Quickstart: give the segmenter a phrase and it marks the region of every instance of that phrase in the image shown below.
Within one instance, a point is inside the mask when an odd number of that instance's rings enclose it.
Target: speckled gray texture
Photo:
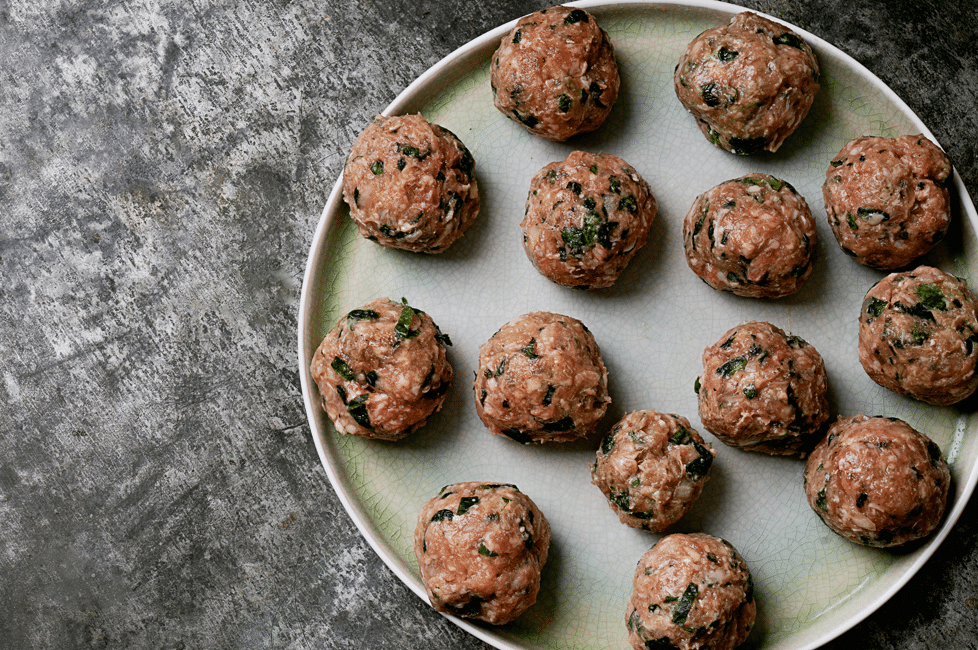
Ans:
[[[0,349],[0,648],[486,648],[435,613],[392,575],[355,530],[320,467],[303,411],[295,358],[296,306],[301,275],[315,225],[345,156],[360,128],[426,68],[481,32],[550,3],[509,0],[481,3],[456,0],[288,1],[129,0],[120,2],[0,0]],[[863,63],[909,103],[945,147],[973,196],[977,194],[978,13],[972,0],[878,2],[874,0],[753,0],[739,3],[776,15],[828,40]],[[960,521],[926,567],[878,612],[826,648],[978,648],[978,498],[972,498]]]

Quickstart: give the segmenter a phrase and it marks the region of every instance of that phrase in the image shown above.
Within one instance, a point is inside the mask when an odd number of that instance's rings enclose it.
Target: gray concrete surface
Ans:
[[[365,123],[429,66],[483,31],[548,4],[539,1],[355,0],[122,0],[0,0],[0,558],[0,648],[485,648],[429,608],[392,575],[358,534],[327,481],[312,444],[301,401],[295,351],[297,296],[311,236],[346,152]],[[867,66],[908,102],[944,145],[972,195],[978,194],[978,8],[973,1],[747,0],[736,3],[771,13],[829,40]],[[978,648],[978,498],[973,498],[958,525],[922,571],[878,612],[826,648]]]

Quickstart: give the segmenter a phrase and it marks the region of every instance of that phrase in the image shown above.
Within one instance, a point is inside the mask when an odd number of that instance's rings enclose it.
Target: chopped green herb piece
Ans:
[[[572,254],[578,255],[582,254],[584,249],[593,246],[598,236],[598,231],[602,222],[601,218],[597,213],[591,212],[584,218],[584,225],[582,228],[570,227],[561,228],[561,237],[570,250]]]
[[[578,9],[574,9],[565,17],[564,22],[565,25],[574,24],[580,22],[588,22],[588,14],[584,10]]]
[[[867,313],[874,318],[880,316],[888,305],[888,302],[874,297],[871,301],[867,308]]]
[[[479,502],[479,497],[475,496],[468,497],[461,497],[458,508],[456,514],[460,516],[465,514],[470,508]]]
[[[573,181],[569,181],[566,186],[566,189],[570,189],[573,193],[579,196],[582,191],[582,187],[580,183]]]
[[[380,314],[376,311],[372,310],[355,309],[347,314],[347,319],[351,321],[370,320],[379,318]]]
[[[355,381],[355,374],[345,361],[343,361],[340,357],[336,356],[331,364],[332,369],[344,379],[348,381]]]
[[[637,201],[633,195],[629,195],[622,198],[619,202],[618,206],[618,210],[624,210],[630,213],[634,214],[638,211]]]
[[[614,447],[615,441],[615,430],[613,430],[605,435],[602,440],[600,444],[600,450],[602,454],[607,455],[611,452]]]
[[[944,294],[940,288],[934,285],[928,284],[921,284],[916,289],[915,293],[921,300],[921,304],[929,310],[934,310],[947,311],[947,306]]]
[[[863,508],[866,503],[868,499],[867,493],[863,492],[857,498],[855,504],[857,508]]]
[[[373,370],[365,372],[365,378],[368,384],[373,387],[376,387],[377,381],[379,380],[379,376],[377,372]]]
[[[555,392],[555,386],[548,384],[548,388],[541,405],[548,406],[552,403],[552,399]]]
[[[351,400],[347,404],[347,408],[349,413],[356,423],[361,426],[368,429],[372,428],[370,422],[366,406],[369,395],[365,393]]]
[[[717,58],[722,62],[726,63],[731,61],[735,59],[739,54],[739,52],[734,50],[730,50],[725,47],[721,47],[717,54]]]
[[[686,473],[692,477],[699,477],[706,476],[710,469],[714,460],[713,456],[707,448],[696,441],[692,440],[693,447],[699,453],[699,457],[686,465]]]
[[[560,111],[565,113],[569,111],[572,105],[573,100],[569,95],[565,94],[560,94],[558,101],[558,107]]]
[[[497,557],[498,553],[490,550],[486,547],[484,543],[480,543],[480,545],[478,549],[478,553],[483,556],[488,557]]]
[[[536,342],[535,338],[531,338],[529,342],[521,351],[529,358],[536,358],[540,355],[535,354],[535,346]]]
[[[701,387],[700,377],[698,376],[695,381],[694,384],[694,393],[698,395],[700,391]]]
[[[498,377],[504,373],[506,368],[507,362],[507,358],[503,358],[498,365],[492,376],[494,377]]]
[[[717,368],[716,373],[724,378],[728,378],[737,372],[746,368],[747,364],[747,359],[742,356],[730,360]]]
[[[677,625],[684,625],[695,600],[698,594],[698,587],[696,583],[690,582],[673,610],[672,617],[672,622]]]
[[[620,180],[614,175],[609,176],[610,189],[611,193],[620,194]]]
[[[432,517],[430,521],[433,522],[438,522],[448,520],[450,521],[453,518],[454,514],[451,510],[445,509],[436,512]]]
[[[702,96],[703,102],[709,107],[716,107],[721,104],[721,100],[716,93],[717,91],[717,85],[714,81],[701,85]]]
[[[825,487],[817,493],[815,502],[817,507],[824,511],[828,511],[827,504],[826,491]]]
[[[744,395],[749,399],[755,399],[758,395],[758,391],[756,387],[752,384],[744,388],[743,391]]]
[[[402,310],[398,321],[394,329],[399,338],[403,339],[416,337],[420,334],[420,330],[411,330],[410,326],[413,320],[416,311],[407,304],[406,300],[402,298]]]
[[[513,43],[519,43],[522,35],[521,30],[516,30],[513,37],[512,42]]]
[[[382,174],[384,170],[384,166],[383,161],[377,160],[371,164],[371,170],[374,175],[378,175]]]
[[[681,425],[678,430],[668,439],[671,444],[682,445],[690,444],[692,437],[689,431],[683,427]]]
[[[798,49],[802,49],[802,42],[799,37],[789,32],[783,34],[772,39],[775,44],[786,45]]]
[[[532,438],[526,433],[518,429],[510,428],[502,431],[503,434],[515,441],[521,444],[529,444],[533,442]]]
[[[575,425],[571,416],[567,415],[560,419],[552,422],[545,423],[543,426],[544,431],[551,432],[560,432],[573,430]]]
[[[589,169],[592,174],[597,174],[598,170],[597,166],[596,164],[592,164]]]
[[[763,150],[766,144],[765,138],[761,137],[745,139],[732,137],[729,142],[733,152],[738,155],[751,155],[759,152]]]

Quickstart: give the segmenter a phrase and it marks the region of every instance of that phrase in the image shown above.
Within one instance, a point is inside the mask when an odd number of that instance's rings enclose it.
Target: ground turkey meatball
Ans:
[[[564,161],[551,163],[539,171],[532,180],[522,223],[524,249],[529,259],[542,274],[557,284],[583,289],[606,288],[612,286],[632,258],[645,243],[657,210],[656,200],[648,185],[635,169],[616,156],[575,151]]]
[[[830,428],[826,437],[814,450],[808,459],[804,473],[806,498],[815,513],[836,533],[856,543],[876,547],[897,546],[929,535],[941,521],[946,505],[950,482],[949,468],[937,444],[898,418],[858,416],[840,418]]]
[[[471,226],[479,212],[480,200],[474,173],[475,164],[471,153],[453,133],[416,115],[387,117],[378,115],[356,140],[347,159],[343,176],[344,198],[362,235],[385,246],[418,252],[435,253],[443,251]]]
[[[689,650],[731,650],[744,642],[753,626],[756,616],[753,579],[745,562],[733,546],[721,538],[702,533],[667,535],[643,555],[637,565],[633,581],[633,591],[625,612],[630,644],[635,650],[662,649]]]
[[[728,25],[707,30],[692,40],[674,71],[674,87],[679,100],[696,119],[699,127],[712,143],[732,153],[746,155],[766,150],[774,152],[805,118],[819,89],[819,67],[812,49],[796,34],[784,26],[750,12],[743,12],[734,17]]]
[[[310,369],[322,395],[324,408],[339,432],[386,440],[400,439],[423,425],[442,405],[452,380],[453,370],[446,358],[446,345],[452,344],[427,314],[408,305],[381,298],[349,312],[324,339],[313,358]]]
[[[594,17],[583,9],[559,6],[541,10],[520,19],[511,32],[505,35],[492,58],[490,79],[496,108],[532,133],[550,140],[563,141],[577,134],[596,130],[605,121],[617,98],[620,82],[613,46],[605,31],[599,27]]]
[[[601,357],[600,350],[591,332],[578,319],[546,312],[532,312],[507,323],[480,348],[479,365],[474,385],[477,413],[493,434],[502,434],[522,443],[575,440],[593,431],[610,403],[607,386],[607,371]]]
[[[751,321],[731,329],[703,352],[703,374],[697,381],[699,416],[704,427],[727,445],[777,455],[806,455],[815,442],[822,426],[828,419],[827,378],[823,361],[816,349],[798,336],[789,336],[781,329],[767,322]]]
[[[602,441],[591,470],[592,481],[606,496],[612,509],[625,525],[654,532],[661,532],[680,519],[698,498],[708,478],[715,452],[707,446],[685,417],[648,410],[629,413],[612,428]]]
[[[427,502],[420,512],[414,536],[414,549],[430,603],[438,611],[499,625],[512,621],[535,602],[539,591],[541,571],[547,560],[551,535],[550,524],[533,502],[514,485],[468,482],[445,486],[439,495]]]
[[[951,166],[944,152],[923,135],[907,135],[896,138],[862,137],[847,144],[830,163],[822,190],[830,226],[843,251],[865,266],[889,270],[905,266],[931,249],[947,232],[951,217],[947,182],[951,173]]]
[[[811,273],[817,240],[816,225],[806,201],[789,183],[764,174],[752,174],[725,182],[698,196],[684,219],[683,234],[686,259],[690,269],[713,288],[747,297],[778,298],[790,295],[800,290]]]
[[[978,301],[964,281],[932,267],[921,266],[908,273],[892,273],[873,286],[866,295],[859,316],[859,359],[867,374],[877,383],[899,394],[937,405],[950,405],[969,397],[978,388]]]

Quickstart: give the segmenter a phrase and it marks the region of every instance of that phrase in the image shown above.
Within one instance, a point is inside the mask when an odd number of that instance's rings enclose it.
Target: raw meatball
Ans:
[[[937,405],[950,405],[969,397],[978,388],[978,301],[964,281],[932,267],[921,266],[908,273],[891,273],[867,291],[859,316],[859,359],[867,374],[877,383],[899,394]]]
[[[575,440],[593,431],[610,403],[607,386],[607,371],[602,360],[599,347],[590,331],[578,319],[547,312],[532,312],[507,323],[480,348],[479,365],[474,385],[477,413],[492,433],[505,435],[521,443]]]
[[[467,482],[447,486],[434,498],[428,501],[420,512],[414,536],[414,549],[430,603],[437,611],[480,620],[499,625],[512,621],[535,602],[539,591],[541,571],[547,560],[551,535],[550,524],[533,502],[514,485]]]
[[[864,265],[880,269],[895,269],[906,265],[930,250],[947,232],[951,217],[947,182],[951,172],[951,166],[944,152],[923,135],[906,135],[897,138],[861,137],[847,144],[830,163],[822,190],[830,226],[843,251]]]
[[[800,290],[811,273],[817,240],[816,225],[806,201],[789,183],[765,174],[752,174],[725,182],[698,196],[684,219],[683,234],[686,259],[690,268],[712,288],[747,297],[776,298],[790,295]]]
[[[706,446],[702,438],[685,417],[649,410],[630,413],[617,423],[602,441],[591,470],[592,481],[606,496],[612,509],[625,525],[654,532],[661,532],[680,519],[698,498],[708,478],[715,452]]]
[[[643,555],[637,565],[633,581],[633,591],[625,612],[630,644],[636,650],[656,648],[731,650],[744,642],[753,626],[756,616],[753,579],[745,562],[734,547],[723,539],[702,533],[667,535]]]
[[[338,432],[386,440],[400,439],[420,427],[442,406],[453,376],[453,370],[446,357],[446,345],[452,344],[427,314],[411,307],[406,302],[399,304],[383,297],[350,312],[338,322],[322,342],[312,360],[310,370],[323,398],[323,406]]]
[[[522,223],[524,249],[529,259],[542,274],[557,284],[583,289],[611,287],[632,258],[646,242],[649,230],[657,212],[657,203],[649,187],[636,170],[614,155],[574,151],[564,161],[551,163],[539,171],[532,180]]]
[[[804,474],[806,499],[815,513],[836,533],[856,543],[876,547],[897,546],[929,535],[941,521],[946,505],[950,482],[949,468],[937,444],[898,418],[857,416],[839,418],[829,429],[827,436],[813,451],[807,461]]]
[[[502,40],[492,59],[490,80],[496,108],[534,134],[550,140],[563,141],[577,134],[596,130],[605,121],[617,98],[620,82],[613,46],[606,32],[600,28],[593,16],[583,9],[556,6],[525,16]]]
[[[777,455],[806,455],[829,416],[826,373],[823,361],[816,349],[798,336],[789,336],[781,329],[767,322],[751,321],[731,329],[703,352],[703,375],[697,381],[699,416],[704,427],[727,445]]]
[[[812,49],[797,34],[780,24],[750,12],[742,12],[733,18],[728,25],[707,30],[694,39],[680,59],[674,73],[674,87],[679,100],[696,119],[701,130],[716,146],[736,154],[749,155],[765,150],[775,152],[805,118],[819,89],[819,67]]]
[[[454,134],[418,115],[387,117],[378,115],[356,140],[346,161],[343,177],[344,198],[362,236],[389,247],[418,252],[441,253],[471,226],[479,212],[480,202],[477,184],[474,176],[475,162],[470,152]]]

